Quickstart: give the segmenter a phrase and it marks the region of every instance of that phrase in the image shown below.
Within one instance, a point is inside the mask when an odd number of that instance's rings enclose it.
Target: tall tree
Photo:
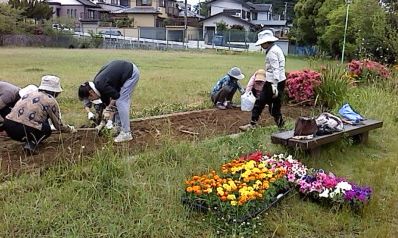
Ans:
[[[0,35],[12,33],[12,32],[16,31],[16,25],[17,21],[19,21],[21,17],[21,14],[20,16],[21,11],[14,8],[6,4],[1,4],[0,2]]]
[[[42,0],[9,0],[9,6],[10,4],[13,8],[18,9],[22,11],[21,15],[27,18],[31,18],[37,20],[50,19],[52,15],[53,14],[52,9],[48,4],[48,3]]]
[[[321,5],[327,0],[299,0],[294,8],[295,13],[295,17],[293,22],[294,26],[292,30],[292,33],[299,44],[315,45],[318,41],[316,21],[319,9],[323,6]]]

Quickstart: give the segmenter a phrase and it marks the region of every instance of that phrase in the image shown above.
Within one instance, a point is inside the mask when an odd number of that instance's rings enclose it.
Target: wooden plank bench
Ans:
[[[275,144],[279,144],[296,149],[301,149],[309,153],[314,156],[319,155],[320,151],[320,146],[336,141],[344,137],[353,137],[356,142],[362,143],[366,143],[368,139],[368,135],[369,131],[375,129],[380,128],[384,125],[382,121],[368,119],[363,121],[361,125],[354,125],[344,124],[344,130],[340,132],[336,132],[328,135],[316,136],[312,139],[306,140],[293,139],[294,130],[271,134],[271,141]]]

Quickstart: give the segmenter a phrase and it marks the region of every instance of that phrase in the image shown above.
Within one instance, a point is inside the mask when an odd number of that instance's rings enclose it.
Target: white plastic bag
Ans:
[[[248,93],[244,93],[241,97],[241,110],[244,111],[252,111],[253,108],[256,100],[256,98],[253,94],[252,92],[246,92]]]

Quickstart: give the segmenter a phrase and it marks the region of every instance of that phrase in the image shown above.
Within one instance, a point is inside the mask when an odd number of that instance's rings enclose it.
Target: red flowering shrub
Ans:
[[[358,80],[363,81],[373,81],[376,79],[386,79],[390,77],[390,72],[387,67],[377,62],[366,59],[364,60],[352,60],[348,65],[348,70],[351,77]]]
[[[320,77],[321,75],[320,73],[307,69],[300,71],[294,71],[289,73],[287,79],[287,86],[288,96],[296,102],[301,102],[308,101],[314,99],[315,95],[315,88],[320,85],[321,81]]]

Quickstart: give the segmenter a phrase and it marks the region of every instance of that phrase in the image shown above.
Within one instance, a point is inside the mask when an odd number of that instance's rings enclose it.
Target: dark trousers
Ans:
[[[0,115],[5,121],[5,117],[11,112],[11,108],[7,106],[2,109],[0,109]],[[0,131],[3,131],[4,130],[4,126],[0,124]]]
[[[20,98],[19,95],[17,95],[15,101],[6,105],[4,108],[0,109],[0,115],[5,121],[5,117],[9,114],[16,103]],[[4,127],[2,126],[0,126],[0,131],[3,131],[4,129]]]
[[[272,85],[270,82],[265,82],[263,89],[255,103],[254,107],[252,111],[252,119],[251,117],[252,124],[256,124],[266,104],[267,105],[268,105],[269,112],[274,118],[276,122],[279,121],[282,116],[281,111],[282,95],[284,91],[285,85],[285,81],[283,81],[278,83],[277,87],[278,91],[278,96],[275,98],[273,98]]]
[[[233,87],[227,86],[223,86],[220,91],[216,93],[213,95],[211,95],[211,99],[214,104],[218,103],[216,102],[220,102],[222,103],[226,101],[232,101],[234,95],[237,90],[238,89]]]
[[[4,125],[4,129],[9,137],[14,140],[24,142],[30,142],[35,144],[36,145],[51,135],[51,128],[47,120],[46,119],[46,123],[43,123],[42,130],[39,130],[35,128],[27,126],[18,122],[13,121],[11,120],[5,119]]]

